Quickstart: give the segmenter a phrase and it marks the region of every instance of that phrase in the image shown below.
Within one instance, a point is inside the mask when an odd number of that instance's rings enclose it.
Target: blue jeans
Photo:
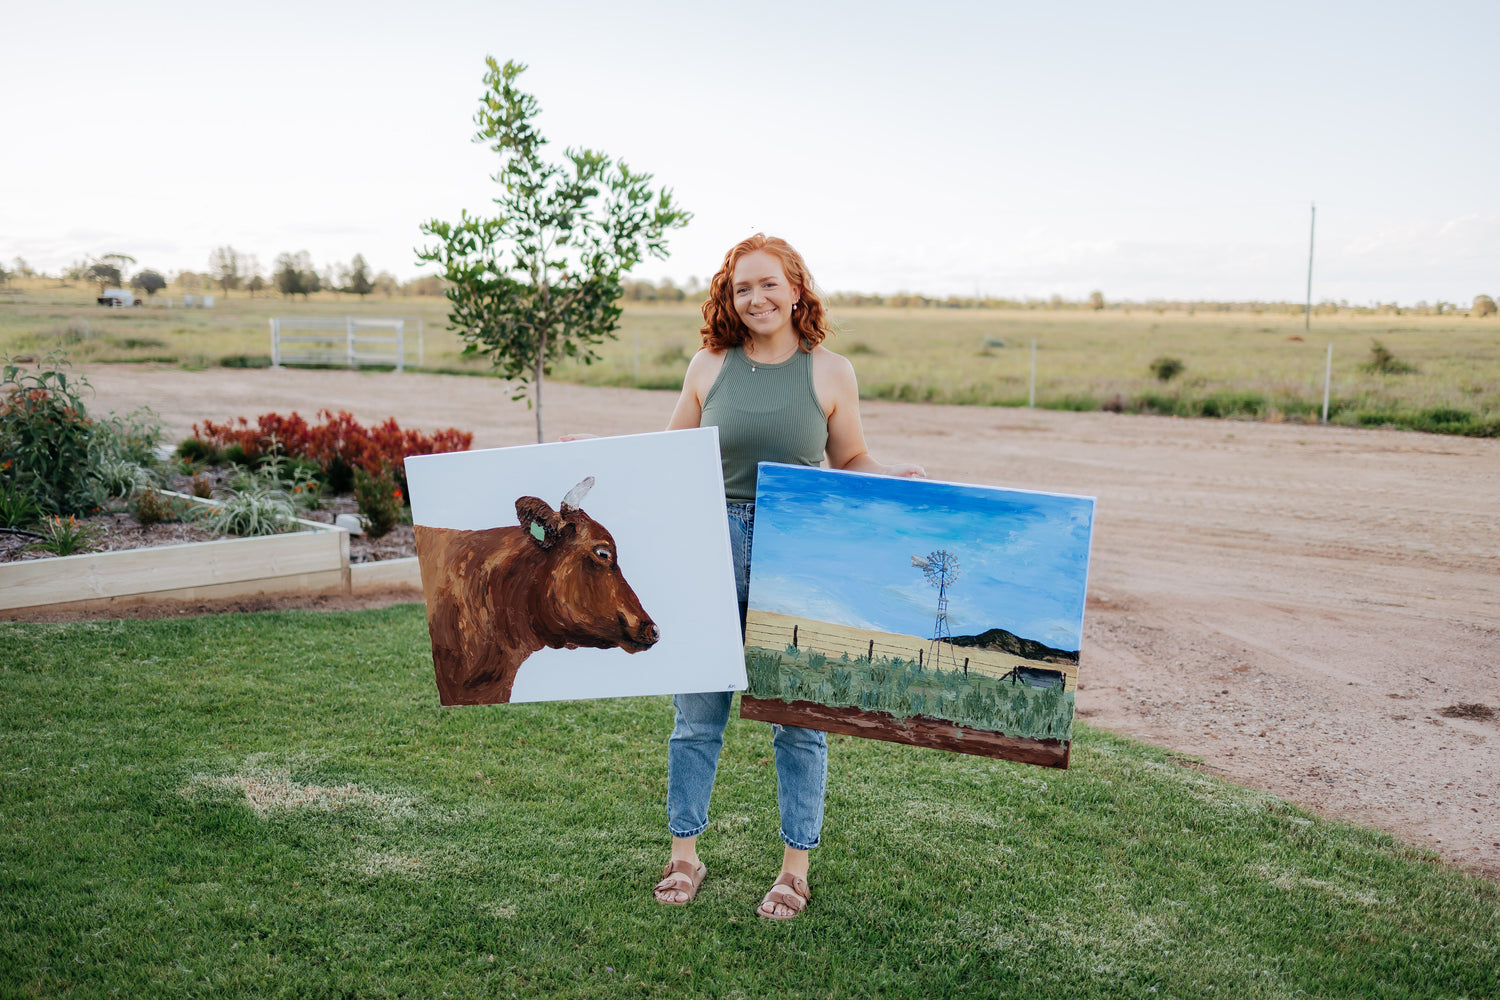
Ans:
[[[668,800],[668,828],[674,837],[696,837],[707,828],[709,807],[721,748],[732,702],[732,691],[674,695],[675,727],[669,742]],[[808,851],[820,843],[827,778],[827,745],[825,732],[773,724],[773,740],[778,780],[778,801],[781,819],[780,835],[787,846]],[[731,548],[743,627],[747,606],[750,551],[753,534],[753,504],[728,505]]]

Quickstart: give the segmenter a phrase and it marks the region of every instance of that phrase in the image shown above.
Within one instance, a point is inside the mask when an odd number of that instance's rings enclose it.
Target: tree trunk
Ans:
[[[544,328],[539,339],[538,350],[534,365],[534,397],[536,421],[537,444],[544,443],[543,432],[543,391],[544,361],[547,344],[547,332]]]

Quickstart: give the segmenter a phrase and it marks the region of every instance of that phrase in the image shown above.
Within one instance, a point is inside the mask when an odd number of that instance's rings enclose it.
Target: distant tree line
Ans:
[[[374,272],[362,254],[356,254],[348,264],[334,263],[318,269],[306,251],[278,254],[268,276],[255,256],[243,253],[228,245],[215,248],[209,256],[207,270],[184,269],[173,274],[149,268],[138,270],[126,281],[125,276],[137,260],[121,252],[75,261],[56,275],[59,282],[88,282],[98,284],[101,296],[106,288],[127,286],[149,298],[172,285],[186,294],[216,289],[227,297],[234,291],[245,291],[250,297],[273,288],[285,297],[306,296],[322,291],[359,295],[409,296],[442,295],[447,284],[441,277],[429,275],[403,282],[387,271]],[[0,287],[14,278],[44,278],[49,277],[31,268],[23,258],[16,257],[13,270],[0,265]]]
[[[127,285],[148,298],[172,284],[187,292],[217,288],[226,295],[233,290],[245,290],[251,297],[272,287],[287,298],[327,291],[362,296],[435,296],[444,294],[447,282],[440,276],[429,275],[401,282],[387,270],[374,273],[361,253],[346,264],[336,263],[317,268],[306,251],[279,254],[269,275],[264,275],[258,259],[226,245],[211,252],[206,271],[183,270],[172,275],[150,269],[136,270]],[[824,293],[823,299],[830,306],[863,307],[977,309],[1301,314],[1306,303],[1282,301],[1231,301],[1188,299],[1107,300],[1098,289],[1082,299],[1024,297],[962,296],[937,297],[911,293],[880,294],[853,292]],[[1480,294],[1467,306],[1441,300],[1403,305],[1395,302],[1355,305],[1346,300],[1325,300],[1313,305],[1314,315],[1397,315],[1490,317],[1500,315],[1495,296]],[[707,287],[695,276],[680,285],[670,278],[622,282],[622,298],[627,302],[700,303]],[[130,255],[112,252],[76,262],[60,271],[58,280],[95,282],[101,289],[125,286],[124,274],[137,260]],[[17,255],[8,267],[0,263],[0,287],[16,279],[48,278]]]

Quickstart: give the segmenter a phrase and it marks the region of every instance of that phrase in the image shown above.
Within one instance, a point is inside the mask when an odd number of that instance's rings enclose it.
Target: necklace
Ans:
[[[793,346],[791,350],[779,358],[775,361],[756,361],[751,357],[749,349],[754,342],[746,340],[744,352],[747,360],[750,362],[752,373],[756,372],[759,365],[763,364],[767,365],[771,365],[783,363],[794,355],[800,347],[800,343]]]

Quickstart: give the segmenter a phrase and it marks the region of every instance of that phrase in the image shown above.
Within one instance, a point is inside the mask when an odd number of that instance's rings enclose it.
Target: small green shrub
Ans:
[[[184,461],[205,465],[220,464],[223,460],[222,453],[214,446],[195,437],[190,437],[180,442],[175,451],[175,455]]]
[[[366,533],[373,538],[382,537],[390,532],[398,522],[403,504],[401,492],[395,483],[389,466],[382,466],[381,473],[373,475],[360,468],[354,469],[354,492],[359,511],[365,522]]]
[[[65,556],[88,551],[97,539],[95,530],[85,522],[81,522],[71,515],[64,517],[55,515],[46,519],[42,525],[42,540],[32,543],[31,547],[47,551],[59,556]]]
[[[1415,366],[1398,358],[1378,340],[1371,340],[1370,360],[1360,366],[1360,370],[1370,374],[1413,374],[1419,372]]]
[[[147,488],[138,493],[132,506],[132,511],[138,523],[143,527],[149,527],[157,523],[182,521],[193,511],[186,501],[166,495],[154,488]]]
[[[200,472],[193,476],[190,487],[190,491],[193,496],[203,499],[208,499],[212,497],[213,487],[212,480],[207,474]]]
[[[28,491],[47,513],[67,515],[89,512],[98,508],[105,498],[96,477],[92,473],[90,445],[96,433],[96,423],[89,418],[82,397],[88,381],[70,375],[65,357],[55,352],[33,370],[7,359],[0,373],[0,468],[9,480],[29,483]]]
[[[1159,356],[1150,363],[1149,369],[1159,381],[1168,382],[1183,372],[1185,368],[1184,362],[1177,358],[1166,356]]]

